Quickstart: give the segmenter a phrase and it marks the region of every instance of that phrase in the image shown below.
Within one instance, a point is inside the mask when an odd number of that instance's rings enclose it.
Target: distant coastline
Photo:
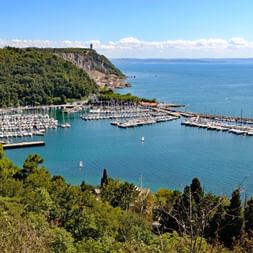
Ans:
[[[149,63],[147,62],[153,63],[157,62],[161,63],[164,62],[169,63],[167,62],[178,63],[185,63],[183,62],[192,63],[226,63],[230,62],[232,63],[249,62],[253,63],[253,58],[110,58],[111,61],[116,63],[117,62],[121,61],[122,62],[128,62],[135,63],[133,62],[146,63],[144,62]]]

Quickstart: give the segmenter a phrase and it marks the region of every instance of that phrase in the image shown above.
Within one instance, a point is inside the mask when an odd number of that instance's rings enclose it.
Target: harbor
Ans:
[[[120,107],[119,105],[109,105],[103,106],[99,105],[93,106],[79,117],[85,121],[90,120],[106,120],[111,119],[111,125],[121,128],[139,127],[141,126],[176,120],[180,118],[182,119],[181,125],[193,127],[204,128],[210,130],[221,131],[241,135],[253,136],[253,118],[246,118],[235,116],[218,115],[189,112],[177,110],[185,105],[176,105],[168,103],[163,103],[156,106],[145,106],[141,105]]]
[[[22,109],[2,110],[0,116],[0,139],[4,142],[13,142],[14,139],[22,137],[43,136],[49,129],[66,128],[72,127],[68,121],[65,122],[65,114],[79,115],[81,119],[85,121],[100,120],[111,120],[111,125],[120,128],[125,128],[138,127],[181,119],[181,125],[231,133],[239,135],[253,136],[253,118],[212,114],[208,114],[184,111],[180,110],[185,105],[168,103],[159,103],[155,106],[129,103],[104,103],[101,102],[92,104],[82,103],[69,104],[61,107],[60,112],[62,112],[63,122],[59,123],[55,116],[49,116],[50,110],[56,110],[53,108],[44,106],[40,108],[35,107],[28,110]]]
[[[58,121],[51,117],[47,114],[29,114],[19,113],[17,114],[6,114],[0,115],[0,139],[16,138],[21,137],[31,137],[34,135],[43,136],[47,130],[48,129],[57,129],[58,125]]]

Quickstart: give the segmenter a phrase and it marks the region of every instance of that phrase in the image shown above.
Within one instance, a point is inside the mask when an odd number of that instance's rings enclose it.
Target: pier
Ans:
[[[188,112],[178,111],[178,112],[182,117],[191,118],[196,118],[198,117],[207,119],[212,120],[229,122],[233,122],[245,124],[253,124],[253,118],[244,117],[234,116],[219,115],[215,114],[198,113],[192,112]]]
[[[222,121],[212,120],[203,119],[198,116],[197,118],[193,118],[181,122],[181,125],[185,125],[185,126],[202,128],[213,131],[219,131],[231,133],[237,135],[242,135],[253,136],[253,126],[247,125],[235,124],[237,123],[232,124],[227,122]]]
[[[135,127],[152,124],[163,122],[170,121],[178,119],[178,117],[170,116],[164,116],[162,117],[155,117],[143,118],[131,119],[124,121],[117,121],[111,122],[111,125],[118,126],[116,127],[122,128],[126,128]]]
[[[29,142],[23,142],[13,143],[3,144],[3,149],[10,149],[21,148],[30,147],[41,146],[45,146],[45,142],[43,141],[33,141]]]

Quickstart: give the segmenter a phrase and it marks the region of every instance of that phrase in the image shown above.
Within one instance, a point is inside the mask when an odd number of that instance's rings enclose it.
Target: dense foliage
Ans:
[[[65,103],[67,99],[80,99],[97,91],[97,87],[94,81],[90,79],[86,72],[78,68],[73,64],[56,55],[52,52],[44,50],[32,48],[23,49],[9,48],[0,49],[0,107],[26,105],[40,105]]]
[[[133,95],[129,93],[125,94],[121,94],[113,92],[111,89],[103,88],[105,89],[100,89],[100,92],[98,97],[99,101],[117,102],[123,102],[134,103],[138,103],[142,101],[145,102],[149,102],[153,103],[157,101],[155,99],[151,99],[141,98]]]
[[[229,252],[240,253],[253,252],[252,224],[252,198],[247,202],[244,209],[241,205],[239,189],[234,191],[230,200],[223,196],[217,196],[210,194],[205,194],[198,179],[194,178],[190,186],[186,186],[183,192],[162,189],[153,195],[146,189],[140,189],[130,183],[118,181],[108,177],[108,172],[104,170],[100,186],[96,188],[83,182],[79,187],[67,184],[61,176],[53,176],[42,166],[43,160],[38,154],[32,154],[27,157],[22,168],[17,168],[5,155],[0,146],[0,252],[59,253],[130,253],[134,252],[141,253],[208,253]]]

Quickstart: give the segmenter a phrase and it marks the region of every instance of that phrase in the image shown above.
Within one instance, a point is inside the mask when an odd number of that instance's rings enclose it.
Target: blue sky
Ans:
[[[184,57],[190,58],[207,57],[253,57],[253,0],[247,0],[117,0],[0,0],[0,47],[8,44],[16,46],[75,46],[79,47],[86,46],[93,40],[96,50],[110,57],[138,57],[142,58],[159,57],[165,58]]]

